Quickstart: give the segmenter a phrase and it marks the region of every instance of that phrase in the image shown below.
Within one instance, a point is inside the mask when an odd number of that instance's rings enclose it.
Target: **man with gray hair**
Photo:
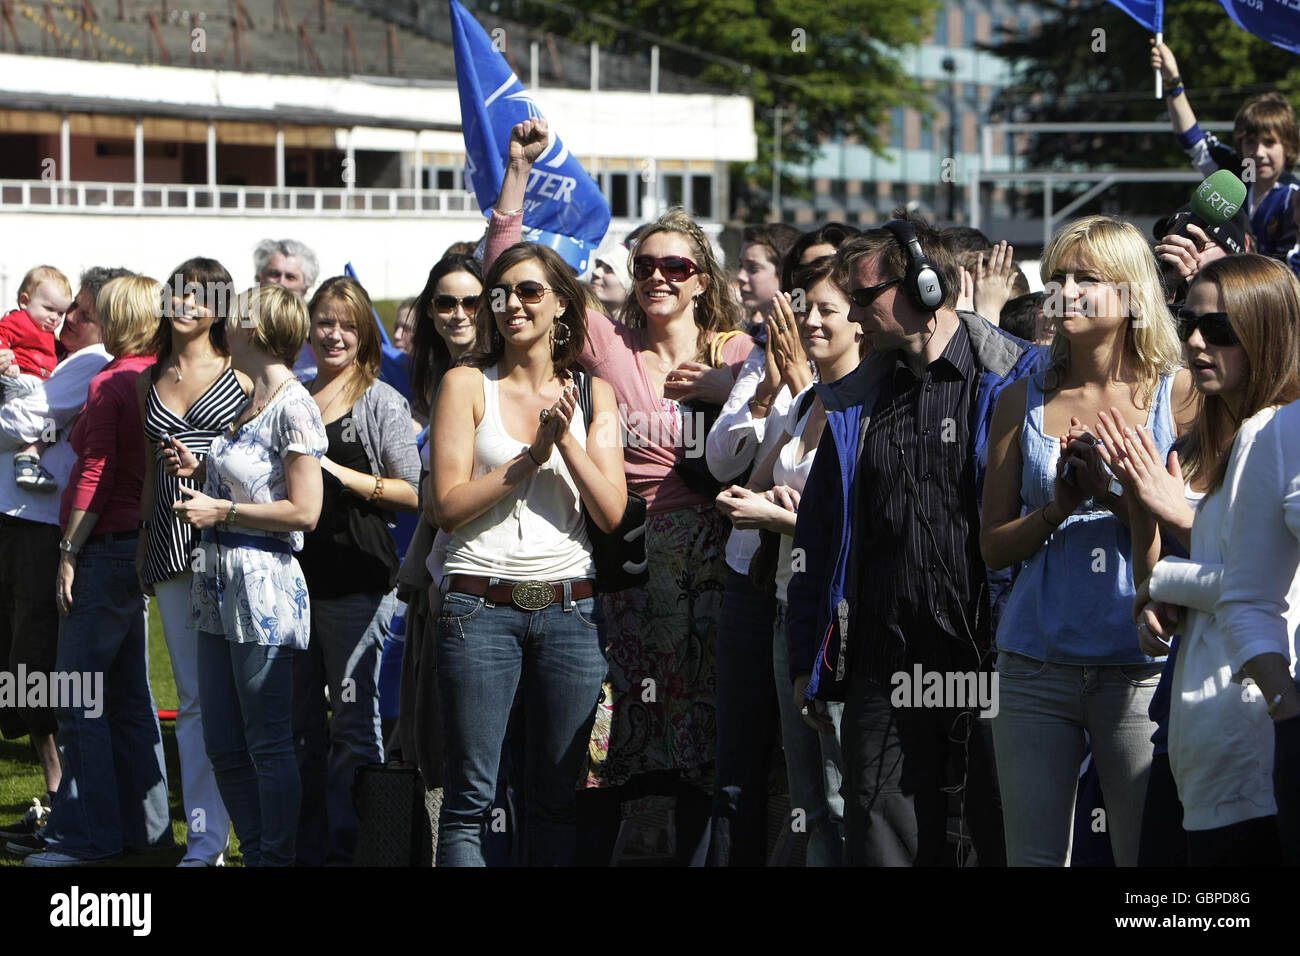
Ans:
[[[73,307],[67,312],[58,340],[63,357],[49,378],[33,390],[0,406],[0,533],[5,540],[0,552],[0,671],[50,674],[56,667],[59,619],[53,588],[59,555],[59,497],[33,493],[15,484],[8,464],[16,449],[33,441],[58,437],[42,459],[63,488],[77,457],[68,444],[69,427],[86,402],[90,382],[112,358],[102,345],[102,321],[95,305],[100,291],[112,279],[133,274],[127,269],[95,267],[83,273]],[[45,818],[61,779],[61,762],[55,739],[57,724],[53,707],[6,706],[0,707],[0,736],[11,739],[28,734],[42,767],[46,791],[17,823],[0,829],[0,840],[14,853],[25,855],[44,849],[43,832]],[[0,356],[0,374],[9,363],[9,356]]]
[[[306,298],[308,291],[314,286],[319,274],[319,263],[316,255],[310,247],[295,239],[272,240],[264,239],[254,249],[254,269],[256,281],[260,284],[277,284]],[[315,357],[308,344],[304,344],[293,370],[296,377],[304,381],[316,376]]]

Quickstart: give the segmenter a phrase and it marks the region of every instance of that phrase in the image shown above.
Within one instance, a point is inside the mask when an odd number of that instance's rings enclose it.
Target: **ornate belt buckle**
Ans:
[[[521,609],[528,611],[537,611],[549,607],[554,601],[554,587],[547,581],[530,580],[517,583],[513,588],[511,598],[513,603]]]

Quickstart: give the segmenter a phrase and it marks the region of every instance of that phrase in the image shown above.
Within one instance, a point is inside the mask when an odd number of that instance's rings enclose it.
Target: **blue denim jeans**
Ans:
[[[223,635],[200,631],[198,635],[199,685],[203,711],[205,745],[215,773],[221,797],[235,827],[246,866],[293,866],[301,789],[292,735],[293,648],[231,642]]]
[[[396,605],[395,592],[384,593],[358,593],[331,599],[311,599],[312,634],[307,651],[294,655],[293,720],[295,742],[302,792],[296,851],[298,866],[351,866],[359,825],[351,791],[358,767],[384,763],[377,688],[380,654]],[[324,688],[329,685],[329,712],[327,716]]]
[[[992,726],[1004,814],[1008,866],[1064,866],[1070,864],[1078,774],[1085,749],[1085,729],[1089,736],[1105,802],[1104,815],[1096,818],[1108,833],[1117,867],[1137,865],[1142,815],[1152,757],[1148,708],[1162,669],[1162,663],[1086,667],[1045,662],[1005,651],[998,653],[1000,707]]]
[[[172,846],[165,766],[160,729],[149,683],[145,603],[134,572],[135,539],[97,540],[87,543],[78,556],[72,590],[72,612],[60,623],[56,671],[63,675],[76,674],[82,689],[81,706],[59,709],[57,739],[63,756],[64,772],[45,833],[51,849],[87,859],[111,856],[128,849]],[[88,701],[97,682],[101,693],[98,701]]]
[[[538,611],[527,611],[453,591],[444,596],[437,631],[436,658],[445,732],[445,785],[439,836],[439,866],[482,866],[484,830],[504,824],[492,814],[503,743],[517,691],[522,694],[524,851],[522,861],[533,866],[573,865],[576,851],[575,796],[587,751],[601,685],[607,671],[603,647],[600,604],[594,599],[565,600]]]
[[[769,677],[772,672],[772,645],[767,636],[771,632],[776,609],[775,592],[760,593],[746,576],[730,569],[718,626],[716,702],[717,736],[716,780],[712,809],[712,836],[708,856],[709,866],[763,866],[766,861],[768,776],[778,737],[778,706]]]
[[[844,849],[844,799],[841,793],[843,773],[840,745],[840,733],[844,704],[837,702],[827,703],[827,710],[835,728],[835,734],[822,734],[805,723],[793,697],[793,684],[789,676],[789,653],[786,631],[787,603],[778,601],[773,632],[773,663],[792,812],[802,809],[808,840],[806,865],[810,867],[838,867],[843,865]]]

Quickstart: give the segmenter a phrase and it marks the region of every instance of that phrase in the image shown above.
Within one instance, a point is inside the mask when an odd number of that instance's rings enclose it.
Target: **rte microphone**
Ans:
[[[1188,230],[1188,225],[1196,225],[1208,234],[1222,226],[1234,217],[1245,201],[1247,190],[1243,181],[1229,170],[1218,170],[1202,182],[1193,193],[1188,209],[1181,211],[1171,218],[1165,230],[1165,235],[1174,234],[1191,239]],[[1235,246],[1237,242],[1228,236],[1228,246]],[[1241,248],[1234,252],[1243,252]]]

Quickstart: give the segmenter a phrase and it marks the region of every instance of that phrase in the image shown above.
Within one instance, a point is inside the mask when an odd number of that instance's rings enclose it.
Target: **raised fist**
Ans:
[[[512,129],[509,147],[509,157],[511,161],[532,165],[545,151],[549,138],[549,129],[546,119],[541,117],[516,124]]]

